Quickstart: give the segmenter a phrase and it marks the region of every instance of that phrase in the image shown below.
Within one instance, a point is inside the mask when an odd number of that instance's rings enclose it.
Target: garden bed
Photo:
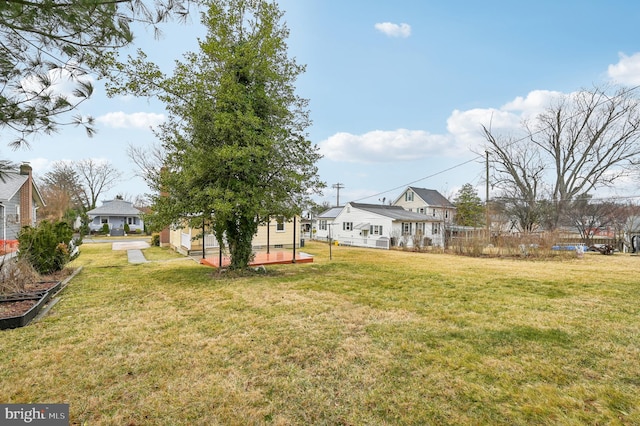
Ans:
[[[27,285],[23,292],[0,296],[0,330],[21,327],[27,325],[35,317],[51,298],[52,296],[60,290],[61,285],[61,281],[40,281],[35,283]]]

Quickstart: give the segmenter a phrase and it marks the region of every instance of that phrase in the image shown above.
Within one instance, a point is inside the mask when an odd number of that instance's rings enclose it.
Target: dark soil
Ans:
[[[0,295],[0,319],[5,318],[10,318],[20,316],[26,313],[39,301],[38,292],[43,292],[55,286],[58,282],[63,280],[74,271],[66,269],[47,276],[42,276],[41,281],[25,284],[24,290],[19,293]],[[22,298],[28,298],[33,297],[32,299],[22,300],[14,300]],[[13,300],[2,300],[4,299],[15,299]]]

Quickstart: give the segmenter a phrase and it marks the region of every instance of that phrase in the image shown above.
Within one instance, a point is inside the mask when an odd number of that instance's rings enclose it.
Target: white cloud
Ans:
[[[406,38],[410,36],[411,32],[411,26],[405,23],[397,24],[389,22],[384,22],[382,23],[377,23],[374,25],[375,29],[390,37],[399,37]]]
[[[610,79],[617,83],[632,85],[636,85],[640,84],[640,53],[636,53],[631,56],[620,53],[619,56],[619,60],[617,64],[608,65],[608,70],[607,72]]]
[[[67,68],[54,69],[47,72],[48,79],[50,80],[51,84],[47,90],[50,93],[69,97],[73,97],[73,92],[77,86],[74,78],[78,81],[89,83],[93,83],[94,79],[91,75],[86,74],[75,77],[73,77],[73,73],[77,75],[77,71],[71,63]],[[37,92],[43,89],[43,84],[36,76],[30,76],[21,80],[21,84],[24,89]]]
[[[501,107],[501,110],[508,111],[520,111],[524,113],[528,116],[536,115],[542,112],[554,102],[566,96],[567,95],[557,91],[539,90],[532,91],[525,97],[518,96],[514,100],[507,103]]]
[[[322,155],[332,160],[369,163],[374,162],[407,161],[419,159],[431,155],[441,155],[444,151],[448,151],[452,144],[448,136],[435,135],[419,130],[398,129],[394,131],[375,130],[361,135],[356,135],[344,132],[338,133],[319,143]]]
[[[164,114],[140,112],[129,114],[120,111],[118,112],[110,112],[95,119],[97,121],[113,128],[134,128],[147,129],[161,124],[165,119]]]
[[[392,131],[377,130],[358,135],[345,132],[337,133],[319,143],[322,154],[329,160],[349,162],[375,163],[418,160],[429,157],[455,157],[466,156],[482,148],[485,142],[482,126],[490,128],[493,133],[516,136],[522,133],[522,121],[532,119],[559,98],[569,95],[554,91],[536,90],[523,97],[517,97],[498,108],[478,108],[467,110],[454,110],[447,120],[447,132],[443,134],[435,134],[422,130],[414,130],[400,129]]]

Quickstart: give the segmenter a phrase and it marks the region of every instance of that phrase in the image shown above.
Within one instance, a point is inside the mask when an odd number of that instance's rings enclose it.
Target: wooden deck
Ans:
[[[251,266],[255,266],[281,264],[302,263],[309,263],[313,262],[313,256],[303,252],[296,251],[295,263],[293,260],[293,255],[292,251],[278,251],[269,253],[261,252],[256,253],[254,258],[250,265]],[[206,257],[200,260],[201,264],[217,268],[219,267],[219,257],[216,253],[216,256]],[[222,260],[223,267],[229,265],[230,261],[229,257],[224,256]]]

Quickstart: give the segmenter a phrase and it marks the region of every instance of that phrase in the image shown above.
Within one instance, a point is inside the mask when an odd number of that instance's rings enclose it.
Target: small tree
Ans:
[[[475,188],[469,183],[463,185],[457,194],[454,200],[454,203],[456,207],[456,216],[455,220],[456,224],[463,226],[469,226],[478,227],[483,225],[485,210]]]
[[[18,240],[20,249],[18,258],[27,260],[39,274],[49,274],[63,269],[67,263],[77,257],[77,253],[73,253],[72,243],[73,231],[67,223],[61,222],[54,223],[47,221],[43,221],[36,227],[29,226],[23,227],[18,236]]]

